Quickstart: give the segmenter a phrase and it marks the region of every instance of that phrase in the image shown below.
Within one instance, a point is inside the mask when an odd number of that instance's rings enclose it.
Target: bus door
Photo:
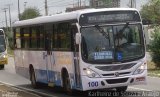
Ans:
[[[53,86],[54,79],[54,75],[53,71],[54,67],[54,56],[52,52],[52,35],[53,33],[49,31],[49,32],[46,33],[45,38],[45,47],[46,53],[45,51],[46,58],[45,56],[46,64],[47,76],[48,80],[48,84],[49,86]]]

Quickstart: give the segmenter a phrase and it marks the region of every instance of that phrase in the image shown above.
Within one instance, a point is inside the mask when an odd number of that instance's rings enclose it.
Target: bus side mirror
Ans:
[[[76,44],[80,44],[81,42],[81,33],[76,33],[76,38],[75,36]]]

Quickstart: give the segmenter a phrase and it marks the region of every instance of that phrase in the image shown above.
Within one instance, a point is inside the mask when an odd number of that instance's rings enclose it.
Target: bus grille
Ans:
[[[133,64],[126,64],[120,65],[106,66],[96,66],[96,68],[101,70],[104,71],[110,71],[123,70],[132,68],[136,63],[131,63]]]
[[[122,78],[118,79],[111,79],[105,81],[109,84],[124,83],[127,82],[128,78]]]
[[[108,76],[106,77],[111,76],[115,77],[115,73],[110,73],[108,74],[102,74],[102,76]],[[123,72],[119,73],[119,76],[126,75],[130,74],[132,72]]]

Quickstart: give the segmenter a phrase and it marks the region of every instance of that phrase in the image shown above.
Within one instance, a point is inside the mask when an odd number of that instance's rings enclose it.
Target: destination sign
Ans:
[[[80,22],[79,22],[81,26],[93,25],[100,24],[109,24],[113,23],[126,22],[140,22],[140,17],[138,13],[139,12],[133,11],[115,11],[109,12],[111,11],[104,11],[106,12],[102,12],[90,13],[84,14],[80,16]]]

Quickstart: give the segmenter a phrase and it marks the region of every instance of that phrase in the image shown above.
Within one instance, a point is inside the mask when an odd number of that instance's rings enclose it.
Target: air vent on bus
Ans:
[[[96,66],[96,68],[101,70],[104,71],[110,71],[123,70],[132,68],[136,63],[131,63],[133,64],[127,64],[119,65],[105,66]]]
[[[112,84],[123,83],[127,82],[128,78],[122,78],[118,79],[111,79],[105,81],[109,84]]]
[[[108,76],[106,77],[111,76],[115,76],[115,74],[114,73],[110,73],[108,74],[102,74],[102,76]],[[130,74],[132,72],[122,72],[118,74],[120,75],[119,76]]]

